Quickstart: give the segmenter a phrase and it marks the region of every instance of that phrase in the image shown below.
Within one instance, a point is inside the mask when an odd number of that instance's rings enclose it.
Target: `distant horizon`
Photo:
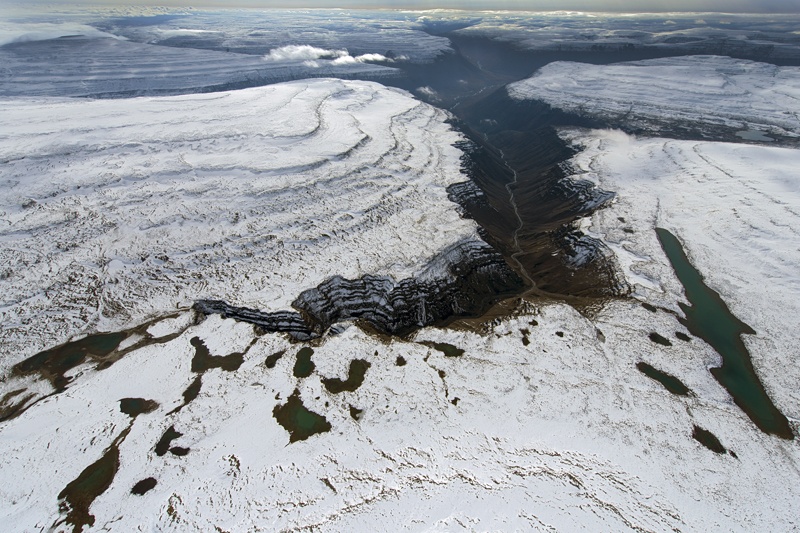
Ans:
[[[190,8],[205,9],[209,8],[258,9],[335,9],[398,10],[426,11],[431,10],[488,11],[609,13],[630,14],[703,13],[736,14],[800,14],[800,3],[787,0],[768,0],[764,1],[742,0],[679,0],[668,3],[670,9],[664,9],[665,3],[657,0],[607,0],[603,1],[587,0],[541,0],[537,1],[505,0],[390,0],[386,1],[364,0],[349,0],[345,2],[330,0],[268,1],[260,0],[236,0],[228,3],[217,0],[110,0],[88,1],[60,0],[29,0],[25,2],[0,0],[0,5],[33,5],[42,6],[51,5],[85,7],[143,7]]]

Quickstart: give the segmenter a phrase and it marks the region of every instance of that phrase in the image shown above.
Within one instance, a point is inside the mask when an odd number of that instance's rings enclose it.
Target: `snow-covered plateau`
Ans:
[[[540,100],[563,110],[586,116],[620,120],[629,127],[657,125],[665,129],[684,123],[725,127],[740,130],[767,133],[797,139],[800,133],[800,67],[784,67],[721,56],[687,56],[603,65],[594,65],[572,62],[553,62],[537,71],[532,77],[509,85],[507,90],[512,97],[519,100]]]
[[[457,242],[477,239],[475,224],[460,217],[457,206],[448,199],[446,186],[467,179],[460,173],[460,151],[451,145],[461,138],[444,122],[448,115],[401,92],[372,83],[335,80],[305,81],[237,91],[187,96],[115,100],[7,99],[0,101],[0,168],[2,225],[0,229],[2,367],[88,330],[120,330],[200,298],[217,298],[270,311],[286,310],[299,293],[336,274],[351,279],[367,274],[405,278],[418,272],[436,253]]]

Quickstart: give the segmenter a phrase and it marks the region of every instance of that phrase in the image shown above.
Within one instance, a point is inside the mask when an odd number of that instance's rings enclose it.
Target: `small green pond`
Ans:
[[[315,368],[315,363],[311,360],[314,350],[309,347],[304,347],[297,352],[295,364],[293,370],[293,375],[298,378],[305,378],[311,375]]]
[[[275,406],[273,410],[273,416],[281,426],[289,432],[290,436],[289,443],[307,439],[316,434],[330,431],[332,427],[325,417],[309,410],[304,406],[300,398],[299,390],[295,390],[293,394],[288,398],[285,404]]]
[[[661,371],[644,362],[640,362],[636,364],[637,369],[644,374],[654,380],[659,382],[663,387],[673,394],[677,395],[686,396],[690,393],[690,389],[683,384],[679,379],[667,373]]]

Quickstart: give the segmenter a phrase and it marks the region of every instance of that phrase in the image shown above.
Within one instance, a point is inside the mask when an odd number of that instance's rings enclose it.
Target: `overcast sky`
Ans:
[[[696,11],[800,13],[800,0],[672,0],[668,2],[661,0],[226,0],[55,0],[56,3],[65,4],[94,5],[144,5],[211,7],[309,7],[348,8],[352,7],[433,9],[437,8],[543,10],[617,11],[634,12]],[[0,0],[1,5],[8,0]]]

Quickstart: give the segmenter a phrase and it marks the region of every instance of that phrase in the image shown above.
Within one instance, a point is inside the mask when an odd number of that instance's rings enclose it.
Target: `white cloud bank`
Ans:
[[[265,60],[278,62],[291,61],[303,61],[306,66],[315,67],[320,66],[315,60],[322,59],[331,59],[333,65],[340,65],[370,62],[393,62],[394,60],[381,54],[371,53],[355,56],[351,56],[347,50],[332,50],[316,47],[309,45],[288,45],[273,49],[264,58]]]
[[[273,49],[263,59],[271,61],[297,61],[321,59],[332,59],[350,55],[346,50],[329,50],[309,45],[288,45]]]

